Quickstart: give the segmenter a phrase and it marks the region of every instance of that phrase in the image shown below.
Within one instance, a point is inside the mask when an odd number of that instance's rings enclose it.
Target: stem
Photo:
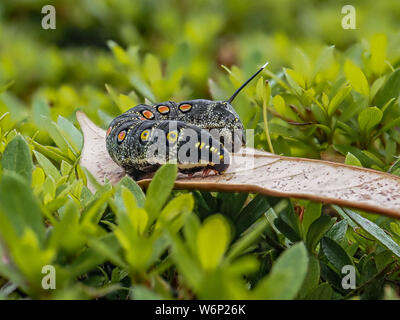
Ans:
[[[263,99],[263,115],[264,129],[267,139],[268,144],[269,146],[270,152],[274,153],[274,151],[270,137],[268,126],[267,110],[267,106],[266,99]]]

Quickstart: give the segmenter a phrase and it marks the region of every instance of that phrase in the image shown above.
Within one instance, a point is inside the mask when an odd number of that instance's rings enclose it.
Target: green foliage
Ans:
[[[353,211],[336,208],[343,219],[338,222],[324,213],[321,204],[305,201],[294,203],[288,199],[240,194],[197,192],[173,192],[172,188],[176,175],[176,166],[170,163],[158,170],[145,195],[133,180],[125,176],[116,186],[98,185],[94,194],[86,186],[87,177],[78,164],[67,156],[73,154],[73,146],[69,143],[63,153],[56,141],[60,137],[67,141],[75,136],[69,120],[63,120],[65,130],[62,135],[54,136],[55,147],[43,147],[39,150],[51,150],[68,158],[59,163],[47,152],[32,151],[36,161],[32,160],[31,149],[37,149],[34,139],[27,143],[21,135],[16,135],[6,146],[2,156],[3,171],[0,186],[0,232],[2,240],[0,273],[5,286],[11,280],[20,291],[12,291],[5,297],[14,298],[26,296],[33,298],[95,298],[101,296],[111,299],[126,297],[137,299],[157,298],[202,299],[283,299],[304,298],[311,299],[346,298],[356,295],[365,298],[371,297],[373,283],[382,293],[384,284],[397,281],[400,229],[397,222],[381,218],[380,226]],[[345,265],[354,265],[357,270],[357,288],[346,292],[340,285],[341,269]],[[49,264],[55,266],[57,274],[57,289],[52,291],[41,288],[42,267]],[[388,226],[393,234],[392,238],[382,230]],[[296,213],[298,207],[304,211],[301,217]]]
[[[236,193],[172,190],[177,171],[173,163],[161,167],[145,192],[128,176],[115,185],[99,185],[78,163],[84,140],[75,120],[75,111],[82,110],[103,129],[117,115],[139,103],[196,98],[225,99],[267,59],[270,63],[257,82],[246,87],[233,104],[246,127],[255,130],[254,147],[285,155],[328,159],[400,175],[400,162],[396,161],[400,142],[400,83],[398,18],[399,4],[366,0],[357,4],[357,31],[338,28],[341,18],[337,1],[285,1],[259,1],[256,6],[240,0],[194,1],[188,6],[172,1],[139,0],[135,1],[79,1],[71,11],[67,0],[56,1],[57,29],[45,32],[40,26],[40,9],[47,1],[4,1],[0,3],[0,36],[4,45],[0,49],[0,299],[325,299],[399,299],[400,223],[394,219],[315,202]],[[44,265],[54,265],[57,274],[56,290],[44,290],[41,284]],[[357,288],[345,290],[341,285],[343,265],[355,266]],[[88,188],[88,180],[96,187],[94,192]]]

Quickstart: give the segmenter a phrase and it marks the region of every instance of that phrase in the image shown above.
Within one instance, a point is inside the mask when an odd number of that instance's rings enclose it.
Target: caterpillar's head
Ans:
[[[244,133],[244,127],[238,115],[230,103],[226,101],[216,101],[201,99],[184,101],[177,106],[179,111],[183,105],[185,107],[190,106],[188,110],[180,114],[179,120],[195,125],[208,130],[213,137],[221,142],[228,151],[236,152],[245,144]]]
[[[241,121],[239,116],[230,103],[226,101],[214,101],[213,113],[217,115],[219,123],[224,124],[219,128],[219,133],[221,136],[220,140],[229,151],[237,152],[242,146],[246,144],[245,133],[243,124]]]
[[[217,101],[210,105],[214,114],[218,115],[218,119],[217,123],[223,123],[220,132],[223,136],[228,138],[228,144],[225,137],[225,142],[221,141],[228,150],[235,152],[239,150],[241,146],[246,144],[245,134],[243,125],[238,115],[231,104],[234,99],[242,89],[264,69],[268,64],[267,62],[239,88],[233,94],[228,100],[224,101]]]

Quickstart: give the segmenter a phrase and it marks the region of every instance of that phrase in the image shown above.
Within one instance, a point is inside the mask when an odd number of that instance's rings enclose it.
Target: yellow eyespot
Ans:
[[[170,142],[174,142],[178,139],[178,135],[177,131],[172,131],[168,133],[167,136],[167,140]]]
[[[119,143],[123,142],[126,136],[126,131],[124,130],[120,132],[117,137]]]
[[[225,157],[222,155],[220,155],[219,158],[221,160]]]
[[[141,133],[140,137],[142,141],[146,141],[148,140],[150,135],[150,131],[149,130],[145,130]]]

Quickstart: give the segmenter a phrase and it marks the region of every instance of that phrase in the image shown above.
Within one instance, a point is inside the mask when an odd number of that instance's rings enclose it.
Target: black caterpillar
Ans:
[[[244,127],[238,115],[230,104],[240,91],[268,65],[266,64],[251,77],[226,101],[214,101],[201,99],[185,101],[178,103],[171,101],[163,102],[150,105],[141,104],[134,107],[117,117],[110,123],[106,136],[106,144],[107,150],[112,159],[130,175],[137,180],[142,176],[147,173],[156,171],[158,167],[167,162],[176,162],[179,172],[191,175],[196,172],[203,171],[203,177],[211,171],[221,174],[227,169],[230,163],[230,152],[237,152],[245,143]]]

